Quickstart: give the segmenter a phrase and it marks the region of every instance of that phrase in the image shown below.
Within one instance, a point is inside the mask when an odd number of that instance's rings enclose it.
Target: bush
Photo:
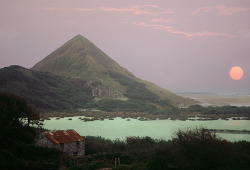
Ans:
[[[85,139],[85,151],[86,155],[93,154],[105,153],[110,152],[108,153],[112,152],[112,144],[113,142],[111,140],[100,137],[86,136]]]
[[[227,167],[227,165],[231,158],[229,157],[228,153],[230,153],[231,148],[227,142],[222,140],[216,136],[216,134],[211,132],[207,129],[203,128],[196,128],[194,129],[188,129],[185,131],[180,130],[176,132],[175,136],[172,140],[172,154],[175,159],[175,164],[182,168],[201,169],[218,169]]]
[[[232,143],[218,138],[216,134],[204,128],[195,128],[193,129],[179,130],[173,136],[172,140],[167,141],[163,140],[156,140],[149,137],[130,137],[125,141],[114,140],[114,141],[100,137],[87,136],[85,139],[86,141],[86,159],[79,166],[71,167],[76,169],[81,167],[83,169],[105,167],[111,167],[114,169],[186,169],[233,169],[249,169],[250,165],[250,142],[242,141]],[[114,167],[114,162],[115,158],[120,158],[121,165],[117,167]]]

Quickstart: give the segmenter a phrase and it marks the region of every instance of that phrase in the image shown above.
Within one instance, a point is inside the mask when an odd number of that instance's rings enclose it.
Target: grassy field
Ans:
[[[197,103],[203,106],[224,106],[228,105],[235,106],[250,106],[250,95],[225,95],[211,94],[193,93],[179,93],[178,95],[185,97],[187,97],[195,100],[199,102]]]

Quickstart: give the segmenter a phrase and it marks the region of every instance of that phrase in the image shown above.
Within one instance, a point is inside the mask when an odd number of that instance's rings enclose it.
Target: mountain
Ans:
[[[35,70],[50,72],[61,76],[65,76],[77,78],[82,78],[86,80],[96,81],[101,83],[107,86],[116,87],[118,84],[114,82],[107,72],[110,71],[121,74],[128,77],[135,78],[135,76],[124,68],[122,67],[113,60],[87,39],[80,35],[77,35],[59,48],[53,52],[41,61],[36,64],[32,69]]]
[[[96,85],[95,93],[93,95],[98,99],[109,98],[124,99],[128,99],[123,95],[127,88],[123,85],[117,81],[116,81],[110,76],[113,72],[132,79],[137,79],[134,75],[124,68],[122,67],[113,60],[87,39],[80,35],[77,35],[59,48],[53,52],[41,61],[36,64],[32,69],[34,70],[50,72],[61,76],[77,78],[81,78],[87,80]]]
[[[75,111],[81,109],[98,109],[106,111],[132,111],[161,110],[184,104],[186,106],[194,104],[194,101],[177,95],[150,82],[139,79],[126,69],[122,67],[92,43],[81,35],[77,35],[35,65],[32,69],[27,69],[20,66],[11,66],[0,69],[0,92],[7,92],[16,94],[26,98],[31,106],[40,112],[57,111]]]
[[[87,102],[93,101],[92,91],[90,87],[85,80],[74,79],[61,77],[50,73],[35,71],[18,66],[10,66],[0,69],[0,92],[4,92],[13,93],[25,97],[28,101],[32,108],[34,108],[39,112],[58,110],[73,110],[77,108],[83,108]]]
[[[131,99],[143,102],[159,105],[163,106],[167,104],[176,106],[181,103],[188,105],[193,104],[192,100],[176,95],[168,90],[161,88],[150,82],[139,79],[126,69],[122,67],[108,56],[89,40],[80,35],[77,35],[35,65],[32,70],[49,72],[60,76],[83,79],[91,83],[92,85],[93,96],[95,96],[95,100],[106,99],[115,99],[126,100]]]

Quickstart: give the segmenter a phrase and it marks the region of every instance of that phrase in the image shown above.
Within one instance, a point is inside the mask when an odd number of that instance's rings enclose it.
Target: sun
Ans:
[[[243,69],[242,68],[238,66],[235,66],[231,68],[229,73],[231,78],[234,80],[240,80],[243,76]]]

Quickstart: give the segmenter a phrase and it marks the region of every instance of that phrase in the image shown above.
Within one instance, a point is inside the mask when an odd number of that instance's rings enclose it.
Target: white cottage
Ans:
[[[84,138],[79,135],[76,131],[71,129],[72,130],[66,130],[50,131],[46,131],[40,134],[36,139],[36,145],[39,146],[51,148],[54,148],[62,151],[70,155],[81,156],[85,155],[85,142]]]

